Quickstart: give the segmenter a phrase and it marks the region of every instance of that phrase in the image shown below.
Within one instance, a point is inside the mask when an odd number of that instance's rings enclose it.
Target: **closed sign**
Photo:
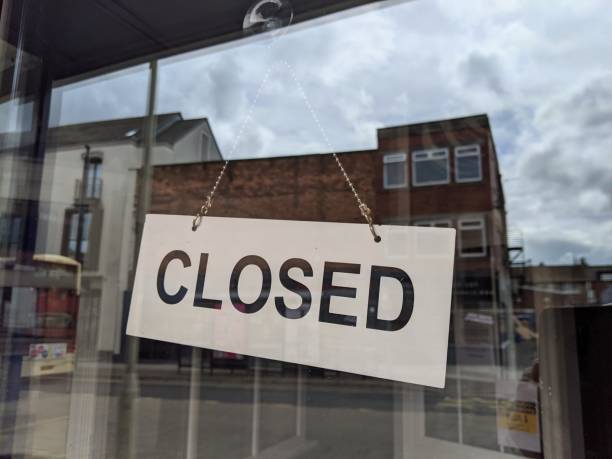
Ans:
[[[191,230],[192,216],[147,215],[142,239],[127,329],[130,335],[383,378],[437,387],[444,387],[449,325],[455,237],[455,229],[396,226],[377,226],[382,241],[375,243],[367,225],[355,224],[205,217],[197,232]]]

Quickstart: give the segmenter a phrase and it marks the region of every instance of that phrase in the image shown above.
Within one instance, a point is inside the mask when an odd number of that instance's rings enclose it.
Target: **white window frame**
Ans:
[[[436,225],[441,224],[446,224],[448,228],[452,228],[452,221],[449,219],[437,219],[433,220],[419,220],[414,222],[413,225],[414,226],[444,228]]]
[[[458,183],[465,183],[482,181],[482,159],[480,145],[476,144],[468,145],[460,146],[456,147],[454,151],[455,158],[455,181]],[[458,162],[460,158],[470,157],[474,156],[478,157],[478,178],[459,178],[459,173]],[[476,151],[472,150],[476,149]]]
[[[459,256],[463,258],[474,258],[486,256],[487,252],[487,239],[485,219],[481,217],[466,217],[458,220],[457,230],[458,234],[458,241]],[[477,253],[463,253],[462,240],[462,230],[473,230],[475,229],[481,229],[482,238],[481,243],[482,251]],[[466,224],[473,224],[477,222],[477,226],[473,226],[465,227]]]
[[[395,153],[385,154],[383,157],[383,185],[384,189],[394,189],[405,188],[408,186],[407,165],[407,157],[406,153],[398,152],[400,153]],[[389,184],[386,172],[385,164],[391,164],[393,163],[403,163],[403,180],[402,184]]]
[[[605,282],[609,282],[612,281],[612,272],[602,272],[600,273],[599,274],[599,281]]]
[[[412,180],[413,186],[417,187],[426,186],[447,184],[450,183],[450,173],[449,148],[437,148],[433,149],[412,151]],[[417,182],[416,177],[416,170],[415,163],[438,159],[442,159],[433,156],[439,152],[444,152],[444,159],[446,159],[447,167],[446,179],[442,180],[422,182]],[[426,157],[418,158],[419,155],[424,155]]]

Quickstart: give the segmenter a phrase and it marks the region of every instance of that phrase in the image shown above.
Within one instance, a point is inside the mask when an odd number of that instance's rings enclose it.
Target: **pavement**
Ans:
[[[303,382],[304,404],[299,409],[297,374],[270,369],[260,374],[258,395],[254,391],[254,374],[252,370],[204,369],[190,419],[190,368],[177,369],[176,364],[145,364],[139,366],[139,393],[134,402],[136,458],[186,458],[189,426],[197,412],[195,449],[197,458],[247,458],[255,456],[263,459],[299,457],[303,459],[461,457],[458,440],[448,433],[457,428],[457,398],[438,390],[435,404],[429,406],[429,431],[425,435],[447,439],[443,446],[455,444],[448,454],[436,456],[431,446],[412,447],[410,454],[398,450],[398,417],[410,409],[422,414],[423,406],[399,404],[397,394],[400,387],[411,393],[421,393],[423,389],[383,380],[320,370],[305,375]],[[16,413],[15,426],[0,431],[0,456],[17,453],[30,458],[89,457],[110,458],[121,457],[128,447],[121,431],[125,425],[126,415],[122,404],[125,366],[116,363],[82,362],[74,374],[32,378],[16,404],[3,407]],[[477,451],[464,457],[496,457],[495,409],[485,394],[478,395],[486,401],[473,404],[477,408],[469,413],[470,441],[479,448],[467,447],[466,451]]]

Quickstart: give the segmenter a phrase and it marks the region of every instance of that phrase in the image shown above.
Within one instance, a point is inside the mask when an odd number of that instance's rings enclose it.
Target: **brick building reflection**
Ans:
[[[494,378],[501,367],[513,363],[511,337],[508,333],[511,307],[510,266],[507,255],[504,198],[492,132],[486,114],[468,117],[379,129],[377,133],[378,147],[374,149],[340,153],[340,158],[363,199],[369,204],[377,223],[388,224],[452,227],[458,229],[455,271],[453,332],[450,357],[451,364],[458,361],[480,373],[485,372]],[[227,178],[220,183],[210,215],[222,216],[363,223],[353,197],[330,154],[311,155],[231,161]],[[215,179],[222,164],[212,162],[161,166],[155,167],[151,209],[152,213],[191,214],[199,208],[201,199]]]

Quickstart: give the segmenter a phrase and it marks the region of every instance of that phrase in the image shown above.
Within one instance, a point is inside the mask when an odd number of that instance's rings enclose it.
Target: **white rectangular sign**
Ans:
[[[148,215],[144,227],[127,329],[130,335],[412,383],[444,388],[450,312],[455,236],[455,229],[397,226],[376,226],[382,241],[375,243],[367,225],[357,224],[205,217],[197,231],[192,231],[192,218],[188,216]]]

